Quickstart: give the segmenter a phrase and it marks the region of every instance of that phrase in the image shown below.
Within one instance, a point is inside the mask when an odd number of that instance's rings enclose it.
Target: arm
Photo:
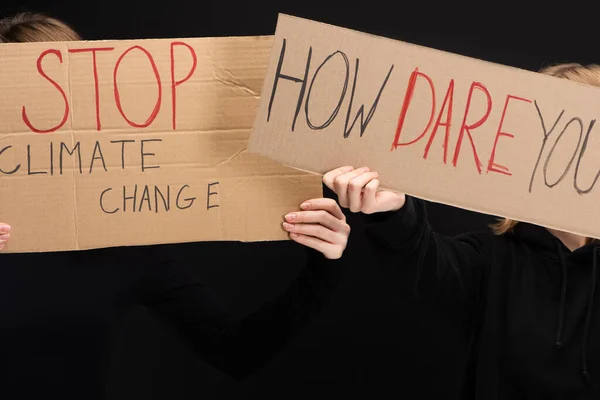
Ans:
[[[153,286],[147,294],[145,304],[155,311],[173,321],[191,341],[195,351],[201,359],[235,378],[240,379],[262,367],[286,344],[288,340],[309,322],[311,316],[320,311],[331,297],[339,282],[344,269],[342,255],[349,232],[345,222],[329,213],[320,213],[329,207],[337,215],[343,215],[335,202],[327,199],[315,199],[310,202],[310,209],[295,213],[295,218],[286,218],[294,221],[293,227],[285,226],[293,240],[305,245],[307,265],[292,284],[278,296],[247,317],[240,319],[232,319],[215,294],[196,280],[185,264],[177,261],[177,257],[171,257],[151,268],[152,274],[148,280]],[[321,235],[330,240],[323,242]]]
[[[414,197],[406,196],[406,202],[402,208],[396,211],[390,211],[365,216],[367,224],[366,231],[369,245],[382,268],[389,270],[405,267],[412,268],[416,292],[429,299],[454,300],[466,306],[478,296],[482,279],[487,267],[487,246],[481,235],[473,234],[466,234],[455,237],[448,237],[437,233],[433,230],[428,221],[425,202]]]
[[[393,283],[395,278],[402,279],[411,278],[415,284],[414,288],[423,299],[445,309],[458,306],[461,315],[471,314],[478,306],[482,284],[488,266],[489,245],[487,235],[467,234],[451,238],[437,233],[433,230],[428,221],[425,202],[419,199],[402,194],[377,189],[379,184],[377,173],[364,169],[341,168],[324,175],[324,183],[335,191],[342,206],[349,208],[351,212],[361,212],[366,222],[366,236],[374,257]]]

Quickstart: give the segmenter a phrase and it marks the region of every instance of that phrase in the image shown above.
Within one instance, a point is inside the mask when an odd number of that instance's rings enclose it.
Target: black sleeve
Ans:
[[[367,224],[366,229],[368,241],[374,255],[392,282],[394,276],[399,277],[409,276],[414,279],[414,289],[421,299],[446,310],[450,307],[459,308],[458,313],[467,319],[480,306],[481,292],[489,264],[490,242],[488,233],[472,233],[449,237],[437,233],[433,230],[428,221],[425,202],[408,195],[403,208],[395,212],[380,213],[365,216]],[[407,274],[401,269],[407,269],[413,274]]]
[[[196,352],[201,359],[236,379],[241,379],[257,370],[271,360],[293,335],[306,325],[312,315],[317,312],[326,304],[340,280],[344,269],[343,258],[338,260],[328,260],[320,253],[307,248],[307,264],[294,282],[279,296],[264,305],[255,312],[245,318],[235,319],[230,318],[224,305],[214,293],[195,279],[186,265],[172,258],[150,267],[149,285],[145,289],[145,303],[149,308],[172,321],[191,341]]]

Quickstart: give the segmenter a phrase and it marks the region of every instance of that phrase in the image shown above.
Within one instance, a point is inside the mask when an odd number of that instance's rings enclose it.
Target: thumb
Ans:
[[[376,197],[378,205],[377,207],[379,212],[394,211],[401,209],[404,205],[406,200],[405,194],[386,190],[382,190],[377,193]]]

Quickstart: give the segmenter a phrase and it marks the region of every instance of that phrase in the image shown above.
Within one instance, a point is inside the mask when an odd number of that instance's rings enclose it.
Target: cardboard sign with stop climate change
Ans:
[[[272,37],[207,38],[0,44],[0,157],[0,220],[11,225],[11,238],[3,252],[35,252],[197,241],[256,241],[289,239],[281,224],[285,213],[296,210],[304,200],[323,195],[319,177],[284,166],[267,158],[246,152],[271,49]]]

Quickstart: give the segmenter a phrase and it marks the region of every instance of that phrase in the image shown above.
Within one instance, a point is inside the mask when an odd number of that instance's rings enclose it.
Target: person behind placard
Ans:
[[[169,254],[166,246],[145,246],[53,253],[3,254],[0,260],[0,397],[8,399],[42,398],[87,400],[103,398],[109,350],[110,328],[117,318],[129,306],[140,304],[165,317],[190,338],[194,349],[201,359],[235,378],[241,379],[267,363],[292,335],[307,323],[311,315],[320,310],[331,296],[344,270],[343,257],[350,231],[344,215],[334,199],[318,198],[303,202],[299,210],[288,214],[282,222],[291,239],[303,245],[307,252],[307,266],[283,294],[265,305],[245,319],[232,320],[218,297],[194,278],[189,267]],[[0,20],[0,43],[9,43],[49,41],[78,41],[81,37],[63,22],[40,14],[21,14]],[[2,223],[2,247],[10,240],[10,226]]]
[[[434,231],[428,221],[425,202],[415,197],[379,188],[378,173],[367,168],[341,167],[324,174],[323,182],[336,193],[340,205],[364,219],[367,237],[374,256],[387,275],[386,281],[397,286],[399,277],[411,271],[416,295],[455,321],[471,345],[470,367],[464,387],[464,397],[484,400],[501,399],[600,399],[600,311],[598,282],[600,250],[599,240],[508,219],[501,219],[488,230],[447,237]],[[589,85],[600,86],[600,66],[569,63],[543,68],[541,73]]]

